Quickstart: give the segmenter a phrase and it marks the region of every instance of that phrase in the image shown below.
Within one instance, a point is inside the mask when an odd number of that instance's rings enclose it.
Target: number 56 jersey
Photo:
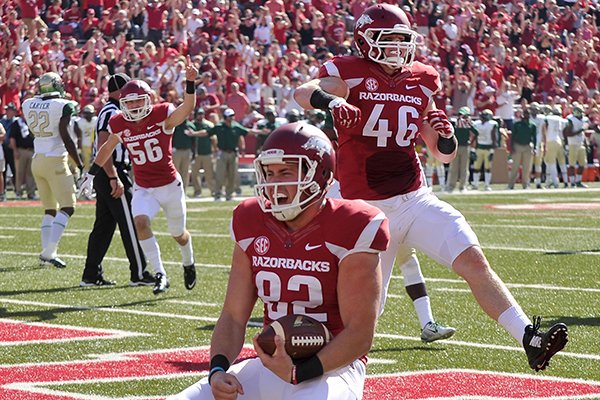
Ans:
[[[126,146],[132,163],[136,184],[144,188],[154,188],[168,185],[177,178],[177,172],[172,159],[172,139],[174,130],[166,130],[163,123],[176,108],[170,103],[160,103],[152,106],[152,111],[148,116],[139,121],[134,122],[126,120],[121,112],[113,115],[109,121],[109,129],[111,133],[117,135],[122,143]]]
[[[425,111],[433,95],[441,89],[441,83],[438,72],[432,67],[415,61],[410,68],[401,69],[392,75],[387,75],[377,63],[354,56],[335,57],[323,65],[319,72],[319,78],[331,76],[343,79],[351,90],[347,102],[359,108],[362,113],[361,123],[351,129],[343,128],[334,123],[339,139],[339,147],[337,153],[337,175],[343,197],[351,199],[379,200],[414,191],[424,185],[422,169],[414,149],[414,142],[419,133]]]
[[[270,214],[262,211],[255,198],[242,201],[233,212],[231,231],[233,239],[244,251],[250,261],[256,294],[264,302],[264,321],[265,325],[280,317],[293,313],[307,315],[324,323],[334,335],[343,329],[337,294],[338,276],[346,272],[338,268],[341,261],[347,256],[357,252],[378,253],[387,249],[389,238],[388,221],[380,210],[364,202],[339,199],[326,199],[323,209],[308,225],[296,231],[290,232],[285,223],[279,221]]]

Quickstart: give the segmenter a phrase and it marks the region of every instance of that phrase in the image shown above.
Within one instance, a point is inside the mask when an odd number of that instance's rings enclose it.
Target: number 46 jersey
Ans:
[[[377,63],[354,56],[335,57],[324,64],[319,72],[319,78],[330,76],[338,77],[344,80],[351,90],[347,102],[359,108],[362,113],[361,123],[351,129],[343,128],[334,124],[339,138],[339,147],[337,153],[337,174],[343,198],[351,199],[379,200],[414,191],[424,185],[421,166],[414,149],[414,142],[419,133],[425,111],[434,93],[441,89],[441,83],[438,72],[432,67],[415,61],[410,68],[399,70],[393,75],[387,75]]]

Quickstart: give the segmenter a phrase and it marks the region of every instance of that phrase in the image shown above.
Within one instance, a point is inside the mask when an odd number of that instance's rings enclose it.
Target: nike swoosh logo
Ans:
[[[411,90],[417,87],[417,85],[412,85],[414,86],[407,85],[406,88],[407,90]]]
[[[318,248],[321,247],[321,244],[317,245],[311,245],[307,243],[305,246],[305,250],[308,251],[310,251]]]

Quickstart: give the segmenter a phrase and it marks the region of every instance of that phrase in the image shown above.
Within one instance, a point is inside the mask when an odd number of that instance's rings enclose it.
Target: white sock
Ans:
[[[187,244],[182,246],[180,244],[180,250],[182,257],[182,262],[184,266],[188,266],[194,264],[193,250],[192,245],[192,239],[189,235],[189,239]]]
[[[47,259],[53,259],[57,257],[57,247],[60,240],[68,224],[70,216],[60,210],[52,222],[47,244],[42,252],[42,256]]]
[[[576,174],[575,181],[575,183],[581,183],[582,181],[582,175],[578,174]]]
[[[491,172],[485,172],[484,176],[484,180],[485,186],[489,186],[491,181]]]
[[[434,321],[430,304],[430,300],[428,296],[423,296],[413,301],[413,305],[417,314],[422,330],[428,322]]]
[[[432,180],[433,174],[433,169],[431,166],[427,165],[425,167],[425,172],[427,184],[430,187],[434,186],[433,185],[433,178]]]
[[[442,165],[437,168],[438,180],[439,184],[442,188],[445,187],[446,183],[444,166]]]
[[[41,231],[41,243],[42,249],[46,248],[50,239],[50,234],[52,226],[52,222],[54,221],[54,216],[45,213],[42,219],[40,233]]]
[[[541,178],[537,177],[534,179],[535,184],[537,185],[541,184]]]
[[[160,249],[155,237],[153,236],[144,240],[139,240],[140,245],[145,255],[152,266],[153,266],[155,273],[161,273],[166,276],[166,272],[164,268],[161,260]]]
[[[531,320],[527,317],[519,306],[515,305],[506,310],[500,315],[498,319],[498,323],[502,326],[521,344],[522,343],[525,327],[532,324]]]
[[[562,173],[563,182],[567,183],[569,178],[568,177],[567,173],[565,172]],[[564,167],[563,170],[565,169]]]
[[[480,178],[480,174],[478,171],[477,173],[473,173],[473,186],[476,188],[480,187],[479,186]]]

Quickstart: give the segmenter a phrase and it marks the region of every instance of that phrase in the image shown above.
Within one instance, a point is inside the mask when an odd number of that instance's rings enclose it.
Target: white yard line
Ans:
[[[553,290],[558,290],[578,292],[585,292],[600,293],[600,288],[587,288],[567,287],[551,285],[535,284],[505,283],[508,288],[525,288],[530,289]],[[455,283],[466,284],[465,280],[459,279],[433,278],[426,278],[425,281],[427,282],[450,283]],[[437,290],[459,291],[464,289],[438,288]],[[402,279],[401,275],[393,275],[391,279]],[[469,289],[466,290],[470,291]]]
[[[63,308],[81,310],[88,310],[150,316],[154,316],[167,318],[189,320],[198,320],[208,322],[216,322],[218,318],[167,313],[162,313],[125,309],[102,307],[78,306],[63,304],[49,303],[12,299],[0,298],[0,303],[38,306],[52,308]],[[522,347],[517,347],[452,340],[441,340],[437,342],[452,345],[499,350],[516,351],[524,351]],[[417,337],[382,333],[377,333],[376,337],[382,338],[420,342],[421,338]],[[594,354],[585,354],[565,352],[561,352],[557,355],[583,359],[600,360],[600,355]],[[261,327],[261,323],[248,322],[248,326]]]
[[[435,342],[450,345],[463,346],[467,347],[488,349],[510,351],[524,352],[523,347],[517,347],[502,345],[489,344],[452,340],[440,340]],[[568,352],[561,351],[555,355],[557,355],[574,358],[596,360],[600,360],[600,354],[587,354]],[[375,336],[379,338],[421,342],[420,337],[416,337],[392,334],[380,333],[376,333]]]
[[[232,237],[228,234],[219,234],[203,233],[197,230],[188,229],[192,236],[197,237],[205,237],[228,238]],[[29,227],[7,226],[2,226],[1,230],[10,231],[17,231],[34,232],[39,233],[40,229],[39,227]],[[78,229],[69,227],[65,232],[65,234],[74,233],[80,233],[88,235],[90,233],[90,229]],[[172,236],[168,231],[153,231],[155,236]],[[115,237],[119,234],[115,232]]]

